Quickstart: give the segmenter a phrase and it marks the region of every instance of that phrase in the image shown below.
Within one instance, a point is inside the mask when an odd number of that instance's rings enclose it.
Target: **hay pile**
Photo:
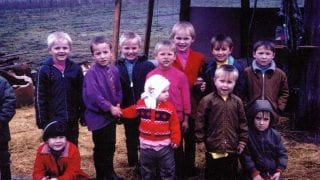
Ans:
[[[23,108],[17,109],[17,113],[10,123],[11,133],[12,139],[10,143],[12,166],[12,173],[15,177],[15,179],[30,179],[31,177],[34,159],[35,157],[36,149],[41,141],[41,131],[35,126],[34,107],[25,107]],[[320,139],[320,135],[302,132],[295,133],[288,131],[284,131],[285,145],[287,147],[289,156],[289,162],[287,170],[283,173],[283,179],[305,179],[316,180],[320,175],[320,150],[319,145]],[[118,174],[126,179],[138,179],[134,172],[134,169],[128,167],[127,162],[124,133],[123,126],[118,126],[117,131],[117,140],[115,157],[114,162],[115,169]],[[93,146],[90,132],[85,127],[81,127],[80,132],[79,145],[82,161],[82,169],[93,177],[95,175],[92,156],[92,148]],[[197,152],[196,165],[202,170],[204,166],[204,160],[203,153]]]

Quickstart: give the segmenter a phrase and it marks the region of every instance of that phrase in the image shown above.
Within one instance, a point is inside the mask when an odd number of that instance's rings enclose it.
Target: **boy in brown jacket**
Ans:
[[[213,179],[217,180],[221,179],[235,179],[237,175],[237,156],[242,153],[247,142],[248,134],[248,130],[246,117],[243,104],[241,99],[232,93],[237,79],[239,75],[238,71],[233,65],[221,65],[215,72],[214,83],[216,90],[203,98],[200,102],[197,112],[197,118],[195,132],[196,139],[199,144],[201,150],[206,152],[205,179]]]
[[[250,67],[247,67],[244,72],[245,84],[244,90],[246,91],[244,96],[246,96],[247,106],[248,110],[257,99],[266,99],[271,103],[272,107],[276,112],[279,116],[283,112],[286,106],[289,94],[287,79],[286,75],[283,71],[276,67],[274,60],[275,54],[275,45],[272,41],[268,40],[260,40],[255,43],[253,47],[253,55],[254,59]]]

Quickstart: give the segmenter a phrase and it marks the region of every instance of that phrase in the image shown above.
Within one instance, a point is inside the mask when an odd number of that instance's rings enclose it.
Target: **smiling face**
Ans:
[[[232,51],[232,49],[228,43],[224,42],[220,43],[216,43],[213,47],[213,48],[211,52],[214,57],[216,61],[221,62],[225,62],[230,55],[231,55]]]
[[[56,151],[60,151],[61,150],[66,146],[67,140],[65,136],[57,136],[55,137],[49,138],[47,141],[49,147],[54,150]]]
[[[173,37],[173,41],[176,46],[177,51],[185,52],[186,51],[190,48],[191,44],[195,41],[194,40],[191,35],[191,33],[187,30],[183,29],[179,29],[181,30],[177,31]]]
[[[109,45],[110,44],[104,43],[99,43],[97,44],[92,44],[93,55],[95,62],[96,63],[102,66],[106,66],[111,63],[112,56],[111,49]]]
[[[264,131],[269,127],[270,123],[270,112],[264,111],[260,111],[260,113],[259,111],[255,117],[254,122],[254,124],[257,130],[262,131]]]
[[[135,60],[138,56],[140,52],[140,45],[138,41],[139,40],[133,39],[129,40],[126,40],[122,45],[120,49],[122,57],[123,57],[128,60]]]
[[[275,56],[275,53],[271,50],[267,48],[264,46],[260,46],[260,48],[259,46],[255,52],[253,52],[253,56],[259,65],[263,66],[263,67],[267,66],[271,63]]]
[[[158,60],[159,64],[159,67],[163,69],[169,68],[172,64],[174,61],[176,57],[175,52],[171,49],[168,47],[162,47],[157,53],[155,56],[155,59]]]
[[[214,79],[214,83],[216,87],[217,91],[217,93],[221,96],[228,96],[233,90],[237,79],[233,73],[225,72],[224,73],[219,75],[219,76]]]
[[[68,41],[64,39],[59,39],[55,41],[51,47],[50,46],[49,52],[52,56],[53,60],[58,61],[65,61],[69,55],[71,51],[71,49],[70,45]]]

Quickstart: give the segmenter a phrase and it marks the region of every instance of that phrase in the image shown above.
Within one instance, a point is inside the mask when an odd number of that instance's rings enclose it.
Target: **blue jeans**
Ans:
[[[156,151],[152,149],[140,149],[141,172],[141,176],[142,180],[152,180],[156,179],[157,175],[157,169],[159,169],[159,171],[161,179],[166,180],[174,180],[175,176],[175,169],[174,150],[170,147],[172,146],[167,146],[158,151]]]

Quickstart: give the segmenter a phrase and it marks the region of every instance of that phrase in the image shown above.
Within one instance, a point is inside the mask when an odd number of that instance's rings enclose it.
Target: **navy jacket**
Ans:
[[[213,80],[215,72],[217,68],[217,64],[215,60],[210,60],[212,61],[208,61],[203,65],[202,70],[202,72],[200,76],[203,78],[206,83],[206,90],[204,94],[206,95],[212,92],[215,88]],[[233,59],[234,58],[230,57],[228,59],[230,65],[233,65],[239,72],[239,77],[236,83],[235,89],[234,89],[233,93],[242,99],[243,97],[244,80],[243,73],[246,66],[246,63],[242,61]]]
[[[15,113],[15,109],[16,99],[14,92],[11,86],[8,82],[7,80],[0,76],[0,144],[4,143],[10,140],[10,134],[9,125],[9,121],[11,120]]]
[[[36,115],[36,120],[37,126],[42,130],[48,123],[56,120],[64,122],[67,124],[78,123],[79,118],[83,117],[84,107],[82,99],[82,93],[83,75],[80,66],[69,59],[66,60],[66,66],[64,72],[62,72],[53,66],[53,60],[54,59],[50,58],[43,62],[43,63],[39,70],[37,77],[36,88],[36,97],[35,101]]]
[[[246,170],[251,174],[259,170],[261,177],[265,177],[268,175],[272,175],[278,170],[282,171],[286,168],[288,159],[287,151],[284,146],[280,135],[275,129],[269,128],[263,132],[259,131],[252,127],[249,130],[249,140],[247,144],[247,147],[243,154],[243,163]]]
[[[137,59],[133,68],[132,77],[132,86],[131,88],[131,83],[124,59],[119,59],[117,62],[117,66],[119,70],[120,76],[121,85],[122,89],[123,97],[122,101],[121,108],[125,108],[136,103],[139,100],[141,95],[144,91],[144,84],[148,73],[155,68],[153,64],[154,63],[149,62],[145,56],[142,56]]]

